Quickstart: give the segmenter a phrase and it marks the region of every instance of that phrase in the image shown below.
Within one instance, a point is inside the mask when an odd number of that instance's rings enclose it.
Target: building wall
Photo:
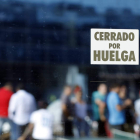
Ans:
[[[60,2],[69,3],[73,3],[82,5],[87,6],[91,6],[95,7],[98,12],[103,13],[107,10],[105,9],[111,8],[115,8],[119,10],[122,9],[127,8],[131,9],[134,13],[139,14],[140,14],[140,1],[138,0],[28,0],[28,2],[33,3],[45,3],[47,4]],[[12,0],[15,1],[24,1],[25,3],[25,0]]]

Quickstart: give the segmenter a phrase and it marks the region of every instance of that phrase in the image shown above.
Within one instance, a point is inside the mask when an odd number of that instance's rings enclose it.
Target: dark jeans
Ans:
[[[89,134],[89,127],[86,121],[82,119],[76,119],[75,121],[75,125],[78,131],[78,135],[81,137],[82,136],[82,132],[84,132],[85,136],[87,136],[88,138]]]
[[[6,122],[9,123],[9,125],[11,125],[11,121],[7,118],[1,118],[0,116],[0,136],[2,133],[2,128],[5,122],[6,124]],[[9,129],[9,131],[10,131],[10,130]]]
[[[110,129],[115,129],[119,130],[124,131],[124,125],[123,124],[121,125],[110,125]]]
[[[23,133],[27,125],[28,124],[24,125],[18,125],[13,122],[10,124],[12,124],[11,127],[12,125],[11,132],[11,140],[17,140]]]
[[[64,136],[68,137],[72,137],[73,135],[73,121],[69,120],[65,120],[64,123]]]
[[[105,123],[107,122],[99,120],[98,121],[98,136],[100,137],[107,136],[105,128]]]

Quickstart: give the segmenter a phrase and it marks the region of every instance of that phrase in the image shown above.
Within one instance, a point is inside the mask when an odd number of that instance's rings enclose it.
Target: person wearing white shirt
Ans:
[[[30,118],[32,112],[36,110],[36,106],[35,99],[31,94],[24,90],[24,88],[23,84],[19,84],[16,89],[17,92],[14,94],[12,96],[10,100],[9,107],[8,112],[9,110],[9,117],[12,121],[13,122],[12,125],[11,140],[17,140],[18,137],[21,136],[22,132],[24,131],[26,127],[29,122]]]
[[[138,99],[134,102],[134,106],[136,117],[136,122],[139,126],[140,124],[140,98]],[[140,90],[139,92],[139,98],[140,96]]]
[[[40,101],[39,104],[40,109],[37,111],[33,112],[31,116],[29,125],[27,127],[21,137],[18,138],[18,140],[25,140],[28,136],[28,135],[32,133],[32,138],[36,140],[53,140],[53,117],[51,113],[47,110],[46,111],[47,103],[43,101]]]

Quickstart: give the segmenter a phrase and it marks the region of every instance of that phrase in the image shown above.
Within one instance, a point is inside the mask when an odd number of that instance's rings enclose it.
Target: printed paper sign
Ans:
[[[91,54],[90,58],[91,64],[98,64],[121,65],[139,65],[139,30],[135,29],[131,30],[132,29],[91,29]]]

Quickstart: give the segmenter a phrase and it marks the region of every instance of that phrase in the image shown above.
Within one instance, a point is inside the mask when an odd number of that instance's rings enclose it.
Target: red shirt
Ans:
[[[0,117],[2,117],[7,118],[8,116],[8,112],[9,102],[11,97],[13,93],[14,92],[10,92],[12,91],[6,89],[6,87],[5,89],[4,87],[0,89]]]

